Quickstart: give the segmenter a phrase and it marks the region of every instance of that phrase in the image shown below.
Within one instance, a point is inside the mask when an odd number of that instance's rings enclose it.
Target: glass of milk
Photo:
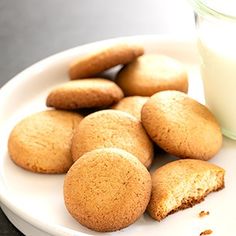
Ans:
[[[236,0],[192,0],[195,9],[196,23],[198,38],[198,46],[200,54],[201,64],[201,72],[203,81],[205,98],[206,104],[216,117],[220,124],[224,135],[232,139],[236,139]]]

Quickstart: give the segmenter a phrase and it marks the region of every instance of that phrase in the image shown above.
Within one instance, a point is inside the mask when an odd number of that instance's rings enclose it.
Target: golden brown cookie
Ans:
[[[122,64],[126,64],[132,61],[137,57],[144,54],[144,50],[142,46],[134,43],[126,42],[119,42],[117,43],[113,43],[106,46],[102,47],[95,51],[80,57],[73,62],[70,67],[69,71],[69,75],[71,79],[87,78],[93,76],[117,65]]]
[[[186,71],[183,66],[176,60],[172,58],[163,55],[153,54],[146,54],[139,57],[128,65],[124,66],[118,74],[116,80],[117,84],[121,87],[125,95],[128,96],[138,95],[143,96],[151,96],[157,92],[164,90],[177,90],[185,92],[189,91],[188,90],[188,76]]]
[[[152,175],[152,192],[150,201],[147,209],[149,214],[155,219],[159,221],[171,214],[178,211],[192,206],[204,200],[205,197],[211,192],[221,190],[224,186],[224,178],[225,170],[211,163],[199,160],[185,159],[187,160],[180,160],[169,163],[161,167],[155,171]]]
[[[114,147],[123,149],[129,152],[135,156],[147,167],[151,164],[153,157],[153,145],[146,133],[142,125],[140,120],[125,112],[114,110],[103,110],[91,114],[85,117],[80,124],[76,130],[72,142],[72,156],[74,161],[81,157],[85,153],[95,149],[109,147]]]
[[[12,160],[19,166],[32,172],[47,173],[64,173],[69,169],[73,162],[70,151],[71,145],[71,140],[73,135],[74,129],[82,119],[82,116],[78,114],[64,111],[50,110],[36,113],[25,118],[15,126],[10,135],[8,142],[9,153]]]
[[[64,184],[64,196],[65,204],[69,212],[79,223],[93,230],[104,232],[118,230],[126,227],[135,222],[144,212],[149,201],[151,192],[151,178],[149,173],[145,167],[131,154],[123,150],[115,148],[107,148],[103,149],[97,149],[85,154],[73,164],[66,176]]]
[[[134,96],[129,96],[131,97],[126,97],[120,100],[119,102],[112,106],[112,110],[113,109],[119,110],[127,112],[131,114],[140,120],[141,120],[141,111],[143,106],[148,99],[150,97]]]
[[[152,96],[144,105],[142,109],[141,116],[142,122],[147,132],[154,142],[167,152],[172,154],[181,158],[189,158],[207,160],[213,157],[219,150],[222,144],[222,136],[220,127],[213,115],[206,107],[181,92],[175,91],[162,91]]]
[[[65,109],[72,110],[70,109],[88,108],[103,107],[107,107],[119,101],[124,96],[122,90],[113,82],[105,79],[97,78],[91,78],[89,79],[70,81],[62,84],[54,88],[50,93],[47,98],[46,104],[50,107],[54,107],[60,109]]]

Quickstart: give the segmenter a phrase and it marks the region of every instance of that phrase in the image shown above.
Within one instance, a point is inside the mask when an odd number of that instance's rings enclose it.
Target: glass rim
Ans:
[[[206,1],[202,0],[190,0],[194,9],[196,13],[203,15],[207,15],[215,17],[219,19],[223,19],[232,21],[236,21],[236,15],[233,15],[222,12],[219,11],[210,6],[208,5],[210,4],[206,4]]]

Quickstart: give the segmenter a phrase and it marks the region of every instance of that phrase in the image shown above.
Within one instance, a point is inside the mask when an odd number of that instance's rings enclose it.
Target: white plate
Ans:
[[[34,112],[45,109],[45,99],[48,92],[53,86],[68,79],[67,75],[68,65],[72,59],[102,45],[110,43],[112,40],[104,41],[75,48],[48,58],[34,65],[21,73],[14,78],[1,89],[0,96],[0,141],[1,145],[0,154],[0,199],[2,208],[8,217],[24,234],[37,236],[42,235],[53,235],[57,236],[64,235],[95,235],[100,234],[84,228],[70,216],[64,207],[62,190],[64,175],[57,175],[35,174],[24,170],[16,166],[9,158],[7,150],[7,142],[10,130],[20,119]],[[219,192],[210,194],[205,201],[189,209],[184,210],[169,216],[161,222],[156,222],[147,215],[143,216],[134,224],[125,229],[112,233],[106,234],[119,235],[162,235],[169,236],[174,235],[184,236],[199,235],[204,229],[212,229],[215,235],[236,235],[235,221],[236,219],[236,207],[235,203],[236,195],[236,143],[224,138],[223,149],[216,155],[212,161],[226,169],[226,188]],[[188,40],[183,40],[171,37],[163,36],[139,36],[137,37],[129,37],[130,40],[138,40],[143,43],[147,52],[162,53],[176,58],[185,63],[188,69],[190,78],[190,89],[189,94],[203,103],[202,87],[197,64],[198,60],[194,41]],[[156,161],[160,163],[164,163],[173,157],[163,156],[157,157]],[[210,215],[200,219],[197,214],[202,210],[210,211]]]

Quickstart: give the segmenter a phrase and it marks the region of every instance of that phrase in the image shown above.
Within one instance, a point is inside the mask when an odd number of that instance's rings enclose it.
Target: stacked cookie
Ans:
[[[186,70],[181,63],[174,59],[163,55],[151,54],[144,54],[143,46],[129,42],[119,42],[105,47],[77,59],[70,65],[69,74],[71,80],[55,87],[47,96],[46,105],[55,109],[41,112],[32,115],[19,122],[11,132],[8,144],[10,157],[18,165],[30,171],[41,173],[66,173],[64,185],[64,195],[65,205],[69,213],[81,224],[91,229],[102,232],[119,230],[133,223],[147,210],[152,217],[159,221],[172,213],[193,205],[203,200],[208,193],[224,188],[224,170],[216,165],[206,162],[218,152],[222,143],[222,137],[219,125],[209,110],[204,106],[186,95],[188,88],[188,79]],[[168,153],[184,159],[172,162],[156,170],[151,176],[148,170],[151,166],[155,155],[154,150],[155,144]],[[124,65],[113,80],[104,79],[100,73],[117,65]],[[83,109],[87,109],[88,116],[83,114]]]

